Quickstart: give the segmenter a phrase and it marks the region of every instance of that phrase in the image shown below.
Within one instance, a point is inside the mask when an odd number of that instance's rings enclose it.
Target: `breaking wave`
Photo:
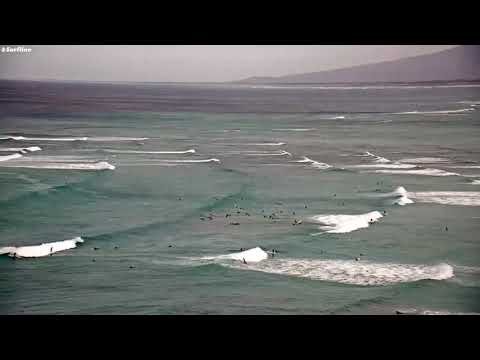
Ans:
[[[15,154],[8,155],[2,156],[0,156],[0,162],[16,159],[21,158],[23,155],[17,153]]]
[[[414,175],[437,176],[461,176],[461,175],[457,173],[449,172],[440,169],[426,168],[427,169],[405,170],[376,170],[372,172],[379,173],[397,175]]]
[[[101,150],[110,153],[115,153],[136,154],[183,154],[196,153],[196,149],[191,149],[184,151],[146,151],[126,150],[105,149]]]
[[[305,278],[316,280],[334,282],[362,286],[375,286],[390,285],[398,283],[413,282],[423,280],[444,280],[454,276],[452,266],[444,263],[432,266],[426,265],[418,265],[386,263],[375,263],[367,261],[299,259],[285,258],[278,256],[268,259],[268,253],[257,247],[252,249],[237,253],[199,258],[203,261],[212,261],[226,267],[244,270],[250,270],[274,274]]]
[[[331,168],[331,165],[313,160],[308,158],[304,156],[302,160],[295,161],[295,162],[300,163],[307,163],[312,167],[319,169],[324,169]]]
[[[18,152],[22,153],[33,152],[42,150],[40,147],[36,146],[31,146],[33,147],[15,148],[0,148],[0,152]]]
[[[12,257],[21,258],[32,258],[48,256],[52,254],[57,252],[75,248],[77,243],[82,243],[85,241],[80,237],[76,237],[72,239],[56,242],[46,243],[39,245],[30,246],[12,247],[13,246],[0,248],[0,255],[7,254]]]
[[[316,215],[308,218],[309,221],[318,224],[322,224],[319,229],[329,233],[348,233],[359,229],[368,227],[379,219],[384,216],[378,211],[373,211],[368,213],[355,215],[332,214],[320,215]]]
[[[150,138],[143,137],[139,138],[131,137],[36,137],[14,136],[6,136],[4,137],[0,137],[0,140],[4,140],[27,141],[106,141],[104,142],[113,141],[138,141],[147,140]]]
[[[22,168],[43,169],[48,169],[71,170],[89,170],[93,171],[110,170],[114,170],[116,166],[104,161],[99,162],[91,163],[40,163],[36,164],[28,163],[19,163],[3,165],[1,166],[8,167]]]

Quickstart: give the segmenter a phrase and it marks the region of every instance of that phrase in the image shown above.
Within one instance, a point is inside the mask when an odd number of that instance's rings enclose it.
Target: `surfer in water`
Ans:
[[[50,250],[50,256],[52,256],[53,251],[53,247],[51,247]]]
[[[243,257],[243,263],[246,264],[247,264],[247,263]]]

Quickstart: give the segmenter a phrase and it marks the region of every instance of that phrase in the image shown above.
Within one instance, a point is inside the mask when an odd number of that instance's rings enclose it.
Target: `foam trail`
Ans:
[[[471,184],[474,185],[480,185],[480,180],[478,179],[476,179],[472,181]]]
[[[243,264],[237,262],[229,263],[221,263],[221,265],[233,268],[245,270],[251,270],[274,274],[305,278],[316,280],[341,283],[360,286],[382,286],[408,282],[414,282],[422,280],[443,280],[448,279],[454,276],[453,267],[444,263],[432,266],[388,263],[374,263],[366,261],[334,260],[294,259],[277,257],[266,261]]]
[[[402,159],[398,161],[401,162],[406,163],[421,164],[425,163],[427,164],[434,163],[438,163],[447,162],[450,160],[445,158],[431,157],[421,157],[419,158],[414,158]]]
[[[417,202],[432,203],[447,205],[472,206],[480,206],[480,192],[472,192],[450,191],[432,191],[428,192],[409,192],[409,196],[416,200]]]
[[[6,247],[0,248],[0,255],[8,253],[10,257],[23,258],[34,258],[48,256],[52,254],[57,252],[75,248],[77,243],[82,243],[85,241],[80,237],[76,237],[72,239],[56,242],[46,243],[39,245],[33,246],[11,247]]]
[[[21,154],[15,153],[17,154],[13,154],[4,156],[0,156],[0,162],[16,159],[21,158],[22,156]]]
[[[17,163],[14,165],[5,165],[5,167],[25,168],[40,169],[48,169],[71,170],[90,170],[94,171],[109,170],[114,170],[115,166],[107,162],[101,161],[102,162],[90,163],[50,163],[28,164],[23,164]]]
[[[393,114],[402,115],[418,115],[416,114],[424,115],[428,115],[433,114],[431,115],[440,114],[460,113],[470,112],[475,110],[472,108],[465,108],[463,109],[450,110],[432,111],[415,111],[403,112],[395,113]]]
[[[331,165],[313,160],[305,156],[304,156],[302,160],[295,161],[295,162],[300,163],[309,163],[312,167],[320,169],[326,169],[331,167]]]
[[[336,116],[331,119],[345,119],[345,116]]]
[[[138,154],[183,154],[196,153],[196,149],[191,149],[184,151],[146,151],[126,150],[105,149],[102,150],[109,153],[113,153]]]
[[[316,215],[309,218],[310,222],[322,224],[319,228],[325,232],[332,233],[347,233],[363,228],[367,228],[372,223],[383,217],[381,213],[377,211],[373,211],[368,213],[355,215],[330,214],[326,215]]]
[[[438,169],[426,168],[427,169],[409,170],[377,170],[373,171],[376,173],[380,173],[396,175],[413,175],[436,176],[461,176],[460,174],[446,171]]]
[[[36,146],[31,146],[33,147],[17,148],[0,148],[0,152],[4,151],[15,152],[19,152],[23,153],[39,151],[42,150],[40,147]]]

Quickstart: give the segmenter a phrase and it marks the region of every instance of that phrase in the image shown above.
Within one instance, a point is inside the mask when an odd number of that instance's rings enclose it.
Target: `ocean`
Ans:
[[[480,314],[480,84],[350,86],[118,83],[0,81],[0,314],[396,314]]]

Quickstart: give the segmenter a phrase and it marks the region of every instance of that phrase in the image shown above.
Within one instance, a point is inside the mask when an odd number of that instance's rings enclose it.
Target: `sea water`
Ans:
[[[480,180],[480,88],[476,86],[258,86],[215,84],[114,84],[1,81],[0,94],[0,314],[394,314],[396,310],[408,308],[424,314],[480,313],[480,191],[477,185]]]

